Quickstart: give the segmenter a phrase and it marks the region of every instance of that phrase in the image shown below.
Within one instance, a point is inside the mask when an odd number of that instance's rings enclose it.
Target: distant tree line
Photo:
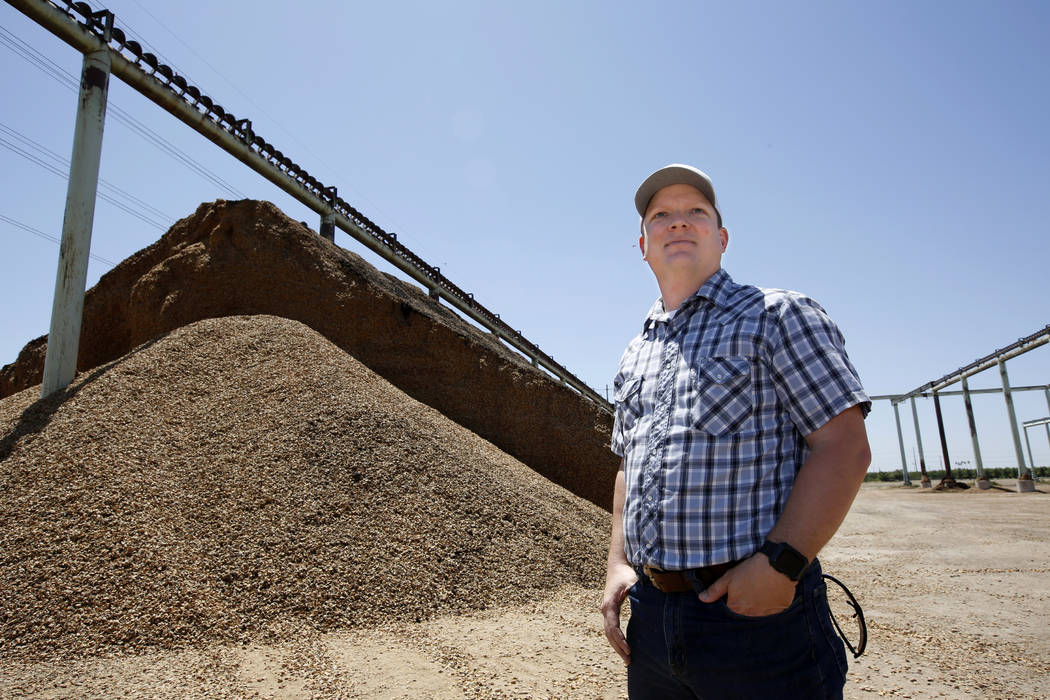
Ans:
[[[883,482],[902,481],[903,477],[901,469],[890,471],[868,472],[865,478],[866,482]],[[1018,474],[1017,467],[994,467],[984,469],[985,476],[990,479],[1003,478],[1016,478]],[[956,468],[951,471],[955,479],[967,479],[972,480],[977,478],[977,469],[965,468]],[[1035,477],[1050,477],[1050,467],[1033,467],[1032,472]],[[940,470],[926,470],[929,478],[936,481],[945,477],[945,471]],[[917,471],[909,471],[911,479],[921,479],[921,473]]]

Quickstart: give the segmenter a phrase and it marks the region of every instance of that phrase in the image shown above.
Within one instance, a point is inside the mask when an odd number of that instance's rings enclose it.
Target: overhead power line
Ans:
[[[0,220],[10,225],[29,233],[58,244],[61,242],[59,238],[33,227],[1,214],[0,215]],[[91,252],[90,258],[107,265],[112,268],[116,266],[117,263]]]
[[[0,138],[0,145],[28,160],[64,179],[68,177],[68,171],[64,171],[1,137]],[[98,198],[103,200],[161,231],[165,231],[171,226],[166,226],[151,219],[134,208],[120,201],[106,192],[99,190],[97,194]]]
[[[162,151],[208,181],[224,190],[236,198],[243,199],[248,197],[230,183],[144,124],[111,100],[108,101],[107,113]],[[75,93],[79,91],[79,79],[26,42],[0,26],[0,42],[17,54]]]
[[[0,122],[0,133],[16,139],[36,152],[36,155],[30,154],[0,136],[0,144],[19,155],[64,178],[68,173],[70,163],[68,159],[61,156],[45,146],[12,128]],[[127,201],[127,205],[116,202],[104,192],[100,192],[99,196],[158,229],[166,231],[176,219],[116,185],[100,177],[99,182],[102,188]]]

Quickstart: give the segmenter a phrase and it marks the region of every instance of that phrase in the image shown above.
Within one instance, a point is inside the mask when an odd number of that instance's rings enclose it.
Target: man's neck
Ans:
[[[672,279],[658,282],[665,311],[674,311],[687,299],[698,291],[717,270],[699,279]]]

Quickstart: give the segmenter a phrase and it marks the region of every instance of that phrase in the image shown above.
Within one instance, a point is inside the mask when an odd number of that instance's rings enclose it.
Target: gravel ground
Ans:
[[[604,511],[560,488],[435,411],[413,400],[301,323],[273,317],[255,316],[205,320],[175,331],[79,378],[65,393],[39,402],[33,388],[0,401],[0,659],[41,660],[184,648],[217,642],[279,641],[307,630],[324,631],[395,622],[412,622],[530,600],[556,583],[588,586],[601,583],[609,518]]]
[[[843,578],[862,600],[870,631],[870,651],[851,664],[850,697],[1047,698],[1047,660],[1050,654],[1050,541],[1045,534],[1050,524],[1050,485],[1040,482],[1035,493],[1015,493],[1015,482],[1001,479],[994,489],[947,492],[866,485],[842,527],[822,555],[827,572]]]
[[[35,662],[16,658],[0,658],[0,698],[443,698],[625,698],[625,672],[605,642],[598,613],[599,587],[553,586],[531,601],[412,622],[321,632],[310,627],[289,628],[280,641],[198,645],[170,651],[115,652],[73,660]],[[868,651],[852,662],[844,696],[849,700],[881,698],[1046,698],[1046,660],[1050,654],[1050,574],[1050,543],[1044,534],[1050,523],[1050,488],[1040,483],[1041,493],[977,492],[940,494],[868,485],[862,491],[845,524],[822,556],[828,571],[845,581],[862,602],[871,632]]]

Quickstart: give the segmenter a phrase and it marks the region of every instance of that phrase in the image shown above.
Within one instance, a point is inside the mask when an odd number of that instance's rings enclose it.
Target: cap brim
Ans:
[[[660,190],[666,187],[677,184],[684,184],[693,186],[703,194],[717,211],[718,207],[712,182],[706,174],[699,170],[690,166],[679,164],[672,164],[658,170],[651,174],[641,185],[636,192],[635,199],[636,208],[640,216],[644,218],[646,211],[653,196]]]

